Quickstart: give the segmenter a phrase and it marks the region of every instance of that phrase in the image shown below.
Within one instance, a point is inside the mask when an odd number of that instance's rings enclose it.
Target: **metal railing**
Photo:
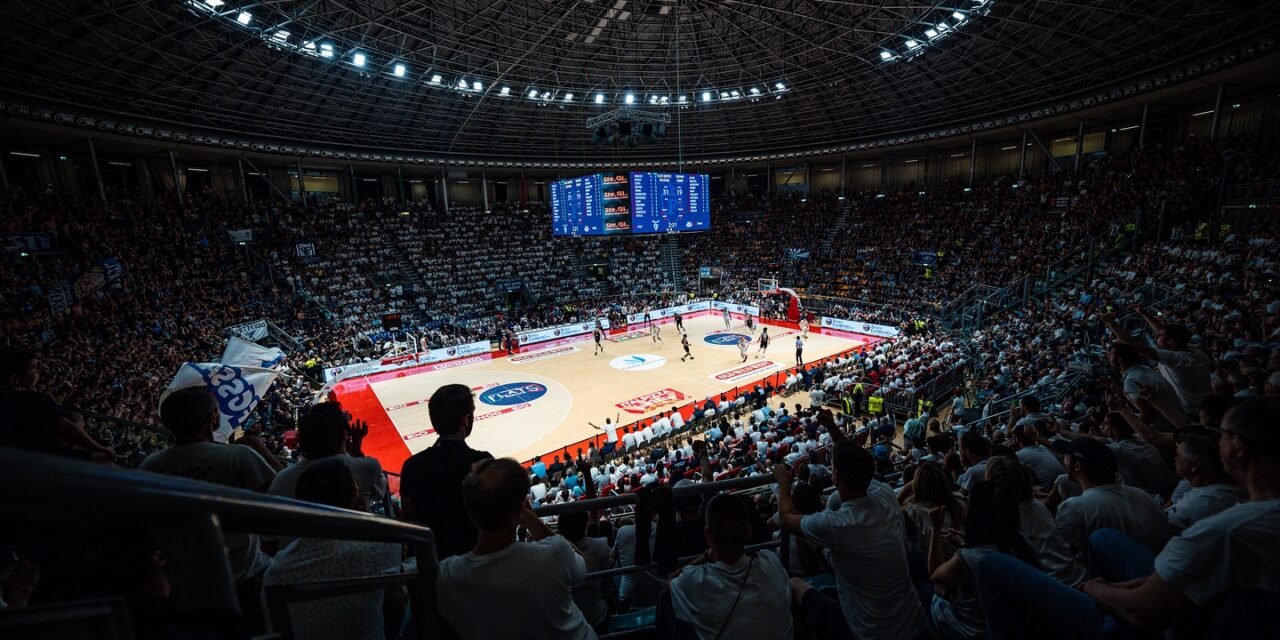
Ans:
[[[435,604],[436,555],[432,532],[424,527],[363,513],[180,478],[129,470],[15,449],[0,448],[0,467],[5,469],[7,481],[23,490],[2,492],[0,507],[10,525],[62,523],[155,528],[165,555],[168,578],[172,585],[171,602],[179,614],[214,610],[236,616],[241,612],[224,543],[224,531],[296,537],[353,540],[414,545],[418,570],[394,575],[302,585],[278,592],[285,605],[296,596],[321,597],[403,585],[409,588],[414,623],[419,638],[439,637],[445,628]],[[287,638],[289,629],[276,629]]]
[[[1255,205],[1275,204],[1280,203],[1280,180],[1271,182],[1259,182],[1231,185],[1228,189],[1225,204],[1236,206],[1257,204]]]

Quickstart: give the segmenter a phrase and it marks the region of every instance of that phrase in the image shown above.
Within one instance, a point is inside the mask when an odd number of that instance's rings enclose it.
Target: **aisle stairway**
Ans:
[[[661,250],[660,267],[664,279],[669,284],[668,288],[680,291],[683,287],[683,269],[681,251],[677,234],[672,234],[663,239]]]
[[[831,255],[831,249],[840,237],[846,225],[853,205],[847,204],[841,207],[841,211],[836,217],[820,244],[821,255],[826,256]]]

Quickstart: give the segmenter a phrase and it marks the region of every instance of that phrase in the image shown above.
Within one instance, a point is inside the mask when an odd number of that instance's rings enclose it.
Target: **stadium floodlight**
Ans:
[[[635,99],[634,94],[627,93],[624,98],[624,102],[629,105],[634,103]]]
[[[651,95],[649,101],[650,104],[657,104],[658,102],[658,97],[654,95]]]
[[[885,61],[890,60],[893,56],[892,52],[886,51],[880,51],[880,58]]]
[[[957,11],[952,13],[952,17],[958,22],[962,22],[966,19],[966,15],[961,12]]]
[[[733,90],[732,92],[731,90],[731,94],[734,98],[738,98],[741,97],[741,93],[737,90]]]
[[[753,96],[757,96],[761,94],[760,89],[756,87],[751,87],[750,92]]]
[[[920,46],[918,42],[909,38],[905,43],[908,49],[914,49]]]
[[[238,15],[236,19],[241,25],[246,26],[252,21],[252,16],[249,12],[241,11]]]
[[[786,88],[785,84],[781,82],[777,82],[775,85],[775,89],[779,91],[784,91],[787,89]]]
[[[566,93],[563,99],[564,102],[572,102],[574,95],[572,92],[567,92],[569,93]]]
[[[688,96],[684,95],[682,95],[678,97],[678,103],[682,104],[686,104],[688,101]]]
[[[281,42],[286,42],[291,33],[286,30],[278,30],[272,35],[272,39]]]
[[[926,36],[931,39],[936,38],[939,34],[938,30],[932,29],[928,29],[924,32]]]
[[[605,96],[601,93],[596,93],[594,100],[595,104],[603,104],[605,100]]]
[[[436,85],[440,85],[442,82],[442,76],[439,74],[433,74],[430,79],[430,84]]]
[[[509,96],[510,94],[510,87],[506,86],[502,86],[504,87],[501,87],[499,92],[500,96]]]
[[[730,98],[730,94],[726,92],[722,91],[719,95],[720,99],[724,100],[728,100]]]
[[[483,90],[483,85],[481,81],[474,81],[472,84],[472,89],[478,92]]]
[[[393,72],[396,77],[405,77],[407,70],[404,64],[396,63],[393,68]]]
[[[945,23],[940,23],[937,25],[937,29],[939,32],[943,32],[949,30],[950,27]]]
[[[531,99],[535,99],[539,96],[536,89],[531,89],[529,93],[529,98]]]
[[[701,97],[703,102],[710,102],[712,98],[712,93],[709,91],[703,91]]]
[[[367,59],[364,53],[355,53],[352,58],[352,62],[355,66],[359,67],[363,67],[365,64]]]
[[[205,2],[209,7],[213,8],[217,8],[222,6],[226,3],[222,0],[205,0]]]
[[[459,78],[457,85],[457,89],[462,90],[466,90],[468,85],[465,79]]]
[[[334,52],[333,45],[328,43],[323,43],[319,45],[320,51],[320,56],[324,58],[331,58],[334,56]]]
[[[541,96],[544,101],[549,100],[551,99],[552,95],[550,91],[544,91]]]

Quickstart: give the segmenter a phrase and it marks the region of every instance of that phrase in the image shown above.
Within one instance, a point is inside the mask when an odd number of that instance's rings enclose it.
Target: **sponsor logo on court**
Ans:
[[[423,371],[433,371],[452,368],[480,362],[487,361],[490,357],[486,355],[460,359],[432,365],[424,368]]]
[[[480,394],[479,399],[484,404],[500,406],[509,406],[533,402],[547,393],[547,386],[534,382],[517,382],[497,386]]]
[[[636,355],[622,356],[612,359],[610,364],[613,368],[625,371],[641,371],[654,369],[663,366],[667,361],[665,357],[652,354],[634,354]]]
[[[644,414],[658,407],[675,403],[686,398],[684,394],[675,389],[667,388],[616,404],[617,407],[629,413]]]
[[[708,376],[715,380],[723,382],[737,382],[757,376],[764,372],[780,367],[778,363],[768,360],[762,360],[745,364],[739,367]]]
[[[739,338],[746,338],[748,342],[752,342],[752,338],[743,334],[735,333],[713,333],[702,338],[706,343],[717,346],[737,346]]]
[[[624,342],[639,338],[646,337],[650,334],[646,331],[628,331],[628,332],[609,337],[608,339],[613,342]]]
[[[503,408],[495,411],[476,415],[475,420],[480,421],[511,413],[520,410],[529,408],[532,405],[528,403],[522,403],[517,405]],[[410,441],[436,433],[434,428],[428,427],[424,429],[403,435],[403,440]]]
[[[569,346],[552,348],[530,353],[517,355],[509,357],[508,361],[514,364],[521,364],[555,357],[578,351],[576,347]]]

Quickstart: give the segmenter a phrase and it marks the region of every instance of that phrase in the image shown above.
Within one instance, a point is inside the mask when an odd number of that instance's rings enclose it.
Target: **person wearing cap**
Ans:
[[[1247,491],[1228,474],[1222,464],[1219,454],[1219,436],[1215,432],[1199,427],[1190,427],[1179,432],[1175,460],[1175,470],[1182,478],[1174,492],[1166,512],[1171,524],[1181,531],[1199,521],[1233,506],[1247,497]]]
[[[1130,540],[1121,557],[1110,553],[1112,562],[1097,562],[1093,571],[1101,576],[1083,584],[1078,591],[1063,586],[1036,569],[1007,556],[991,555],[980,561],[976,572],[991,639],[1042,637],[1059,637],[1080,640],[1100,639],[1137,628],[1154,634],[1171,628],[1180,637],[1205,637],[1203,625],[1211,614],[1216,637],[1279,637],[1280,623],[1274,612],[1280,604],[1280,548],[1273,539],[1280,525],[1280,400],[1254,398],[1232,409],[1223,420],[1218,443],[1219,458],[1227,472],[1248,491],[1248,500],[1201,520],[1170,540],[1159,554],[1152,554]],[[1123,539],[1114,532],[1102,532],[1115,540]]]
[[[1098,529],[1115,529],[1133,538],[1152,552],[1158,552],[1168,540],[1172,532],[1171,525],[1151,495],[1140,489],[1116,483],[1119,467],[1116,454],[1104,443],[1089,437],[1085,437],[1055,446],[1063,453],[1063,464],[1070,478],[1082,487],[1081,495],[1066,499],[1058,508],[1055,525],[1064,538],[1080,553],[1090,551],[1089,536]]]

